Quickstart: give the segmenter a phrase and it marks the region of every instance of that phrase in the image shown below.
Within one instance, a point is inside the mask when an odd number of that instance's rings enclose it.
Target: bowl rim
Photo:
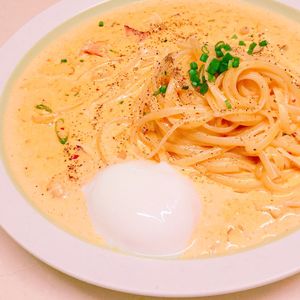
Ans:
[[[8,174],[4,162],[0,159],[0,189],[1,193],[0,210],[0,222],[2,228],[22,247],[45,263],[71,276],[86,282],[109,289],[136,294],[163,297],[188,297],[217,295],[244,290],[264,285],[287,277],[300,272],[300,231],[292,233],[285,237],[254,249],[226,256],[203,259],[185,260],[167,260],[137,257],[113,252],[88,243],[64,231],[49,221],[34,209],[14,185]],[[8,40],[0,49],[0,95],[4,91],[6,82],[21,59],[38,41],[54,28],[81,12],[88,9],[109,2],[104,0],[62,0],[55,5],[33,18]]]

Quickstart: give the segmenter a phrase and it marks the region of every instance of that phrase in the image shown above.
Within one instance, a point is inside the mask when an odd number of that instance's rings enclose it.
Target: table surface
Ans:
[[[25,251],[16,243],[0,228],[0,300],[17,300],[21,299],[40,300],[60,299],[85,300],[97,299],[104,300],[143,300],[158,299],[151,297],[145,297],[125,294],[104,289],[90,285],[67,276],[41,262]],[[59,0],[45,0],[41,1],[33,0],[12,1],[0,0],[0,44],[1,46],[10,36],[14,32],[33,16]],[[203,300],[276,300],[296,300],[300,299],[300,274],[274,284],[251,290],[222,296],[197,298]],[[290,2],[295,4],[300,0],[291,0]]]

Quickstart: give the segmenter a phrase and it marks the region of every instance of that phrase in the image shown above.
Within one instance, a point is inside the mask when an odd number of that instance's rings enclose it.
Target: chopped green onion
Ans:
[[[162,85],[158,90],[153,93],[153,96],[158,96],[160,94],[165,94],[167,90],[167,86],[166,85]]]
[[[234,68],[238,68],[240,63],[240,58],[236,57],[235,56],[232,63],[232,67]]]
[[[224,57],[222,58],[222,62],[226,62],[227,64],[231,59],[232,61],[233,57],[230,53],[226,53]]]
[[[162,85],[159,90],[161,94],[165,94],[167,90],[167,86],[166,85]]]
[[[200,61],[205,62],[206,62],[209,56],[207,55],[209,54],[203,53],[200,58]]]
[[[260,42],[259,41],[259,46],[264,47],[268,45],[268,41],[264,40]]]
[[[219,71],[220,63],[220,61],[218,59],[214,58],[210,63],[208,67],[207,72],[213,75]]]
[[[226,50],[224,51],[228,51],[232,50],[231,46],[228,44],[226,44],[222,41],[218,42],[215,46],[215,50],[217,57],[222,57],[224,56],[224,52],[223,54],[222,49]]]
[[[188,90],[189,88],[189,86],[185,85],[183,86],[182,87],[183,90]]]
[[[99,27],[103,27],[104,26],[104,22],[103,21],[99,21],[98,25]]]
[[[198,68],[198,64],[195,62],[191,62],[190,64],[190,68],[193,70],[197,70]]]
[[[228,69],[232,68],[233,63],[233,59],[231,59],[228,63]]]
[[[67,59],[61,59],[61,63],[67,63],[68,62]]]
[[[208,51],[207,45],[203,45],[205,46],[202,46],[201,51],[205,54],[209,54],[209,49]]]
[[[249,55],[252,55],[254,50],[257,45],[257,43],[253,42],[252,42],[249,47],[249,48],[247,52]]]
[[[228,70],[228,62],[225,61],[221,61],[220,64],[218,72],[221,73],[222,73]]]
[[[225,42],[223,41],[219,41],[215,46],[215,48],[218,48],[222,46],[223,45],[225,45]]]
[[[199,85],[199,82],[193,81],[192,80],[192,84],[195,88],[196,87]]]
[[[190,69],[189,71],[189,75],[192,77],[193,76],[198,76],[197,71],[193,69]]]
[[[221,57],[224,56],[224,55],[221,49],[217,49],[215,50],[216,54],[217,57]]]
[[[231,38],[232,39],[238,39],[238,37],[235,33]]]
[[[205,81],[200,87],[200,93],[203,95],[207,93],[208,89],[208,85]]]
[[[52,113],[52,109],[47,106],[43,104],[39,104],[34,107],[37,109],[47,111],[47,112]]]
[[[68,132],[65,127],[65,124],[64,119],[60,119],[55,122],[55,131],[58,139],[61,144],[65,145],[67,143],[68,139]]]
[[[209,73],[208,74],[208,81],[211,82],[215,82],[215,78],[216,80],[215,76]]]
[[[246,46],[246,43],[242,40],[240,41],[239,42],[239,46]]]
[[[222,48],[227,51],[231,51],[232,49],[230,45],[229,44],[225,44]]]
[[[232,106],[229,100],[228,99],[224,101],[226,106],[228,109],[232,109]]]

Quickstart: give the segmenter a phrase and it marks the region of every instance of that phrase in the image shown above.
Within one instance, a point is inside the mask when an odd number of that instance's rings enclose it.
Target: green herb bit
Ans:
[[[240,58],[236,57],[235,56],[232,63],[232,67],[234,68],[238,68],[240,64]]]
[[[189,69],[189,74],[191,82],[200,82],[199,76],[197,70],[191,69],[190,71]]]
[[[47,111],[47,112],[52,113],[53,112],[52,109],[47,106],[43,104],[39,104],[34,107],[37,109]]]
[[[257,43],[253,42],[252,42],[249,47],[249,48],[247,52],[249,55],[252,55],[254,50],[257,45]]]
[[[159,90],[161,94],[165,94],[167,90],[167,86],[166,85],[162,85]]]
[[[158,90],[153,93],[153,96],[158,96],[160,94],[165,94],[167,90],[167,86],[166,85],[162,85]]]
[[[228,70],[228,62],[225,61],[221,61],[220,64],[218,72],[221,73],[222,73]]]
[[[209,73],[208,74],[208,81],[214,83],[216,79],[215,76]]]
[[[215,50],[216,54],[217,57],[221,57],[224,56],[224,55],[221,49],[217,49]]]
[[[190,64],[190,68],[193,70],[197,70],[198,68],[198,64],[195,62],[191,62]]]
[[[238,37],[235,33],[231,38],[232,39],[238,39]]]
[[[224,56],[224,52],[223,54],[222,49],[224,49],[226,51],[231,51],[232,49],[230,45],[229,44],[225,44],[224,41],[219,41],[215,46],[215,50],[217,57],[222,57]]]
[[[153,93],[153,96],[158,96],[160,94],[160,90],[159,89]]]
[[[207,55],[209,54],[203,53],[200,58],[200,62],[201,61],[205,63],[207,60],[209,56]]]
[[[239,46],[246,46],[246,43],[242,40],[239,41]]]
[[[195,87],[198,87],[200,83],[199,81],[192,81],[192,85]]]
[[[264,47],[268,45],[268,41],[266,40],[261,41],[259,42],[259,46]]]
[[[61,63],[67,63],[68,61],[68,60],[64,58],[65,59],[61,59]]]
[[[207,93],[208,89],[208,85],[205,81],[202,85],[201,83],[200,89],[200,93],[203,95]]]
[[[233,59],[231,59],[228,63],[228,69],[232,68],[233,66]]]
[[[197,71],[198,70],[190,69],[189,71],[189,75],[192,77],[193,76],[198,76]]]
[[[228,63],[229,61],[233,59],[233,57],[230,53],[226,53],[224,57],[222,58],[222,62]]]
[[[98,26],[100,27],[104,27],[104,22],[103,21],[99,21]]]
[[[225,43],[224,41],[219,41],[215,46],[215,48],[218,48],[226,44]]]
[[[55,131],[58,139],[61,144],[64,145],[67,143],[68,139],[68,133],[65,127],[65,123],[64,119],[60,119],[55,122]]]
[[[228,109],[232,109],[232,106],[229,100],[228,99],[224,101],[226,106]]]
[[[210,63],[208,67],[207,72],[213,75],[215,75],[219,70],[220,65],[220,61],[218,59],[214,58]]]
[[[202,46],[201,51],[205,54],[209,54],[209,51],[207,45],[203,45],[205,46]]]

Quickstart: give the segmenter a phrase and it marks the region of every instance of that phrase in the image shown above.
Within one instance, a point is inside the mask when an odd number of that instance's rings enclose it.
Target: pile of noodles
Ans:
[[[245,192],[255,189],[266,189],[285,199],[295,198],[300,191],[300,94],[288,73],[276,65],[247,56],[242,56],[240,66],[236,68],[232,68],[218,76],[214,84],[207,81],[209,89],[205,96],[201,94],[190,85],[188,89],[183,87],[190,83],[187,77],[189,63],[199,56],[200,50],[195,48],[165,55],[152,71],[147,70],[142,79],[132,87],[140,86],[135,96],[134,117],[128,122],[131,132],[130,143],[137,158],[165,161],[183,168],[191,168],[215,181],[228,186],[239,192]],[[204,64],[200,77],[204,76],[208,79],[206,70],[211,61],[210,59]],[[165,94],[155,93],[163,83],[168,86]],[[131,86],[128,91],[133,95]],[[226,101],[230,103],[230,108],[226,105]]]

